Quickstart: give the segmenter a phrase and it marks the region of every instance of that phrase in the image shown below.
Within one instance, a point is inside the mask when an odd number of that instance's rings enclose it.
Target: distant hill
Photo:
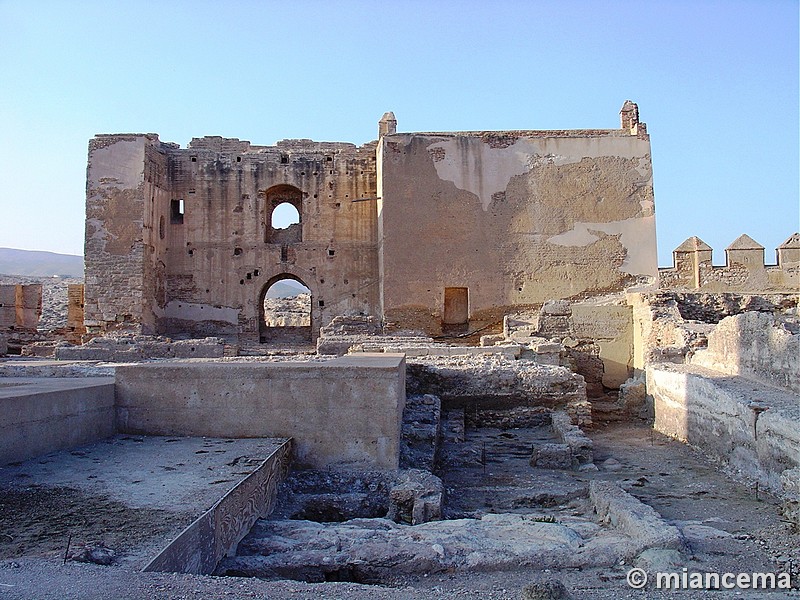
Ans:
[[[267,293],[267,298],[278,298],[293,297],[303,293],[308,293],[308,289],[297,282],[289,279],[285,279],[277,282],[271,286]]]
[[[0,274],[39,277],[64,276],[81,278],[84,274],[84,264],[82,256],[71,255],[40,251],[33,251],[5,248],[0,248]]]

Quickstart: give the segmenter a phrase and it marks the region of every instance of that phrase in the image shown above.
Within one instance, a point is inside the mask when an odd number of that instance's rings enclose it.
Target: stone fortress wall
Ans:
[[[712,262],[713,249],[697,237],[690,237],[673,251],[673,267],[659,269],[660,288],[690,289],[708,292],[749,292],[753,293],[790,292],[800,290],[800,234],[794,233],[776,249],[776,264],[765,264],[765,248],[745,233],[731,243],[725,250],[725,266],[715,266]]]
[[[435,336],[450,327],[476,329],[501,320],[508,307],[534,305],[549,300],[603,294],[657,278],[655,222],[649,137],[635,104],[629,101],[622,107],[620,129],[545,131],[398,133],[393,113],[386,113],[379,123],[379,140],[362,145],[287,139],[272,146],[255,146],[246,141],[216,137],[194,138],[187,148],[160,141],[156,134],[99,135],[90,141],[87,179],[85,325],[90,335],[124,327],[138,333],[194,337],[221,336],[234,343],[256,343],[266,338],[262,301],[270,284],[282,278],[296,279],[312,291],[311,328],[313,337],[337,315],[374,317],[398,328],[415,328]],[[272,227],[272,213],[281,203],[296,207],[300,222],[282,230]]]

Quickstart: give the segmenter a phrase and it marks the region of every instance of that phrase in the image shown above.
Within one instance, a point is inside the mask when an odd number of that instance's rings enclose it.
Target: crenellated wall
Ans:
[[[763,246],[744,233],[725,249],[726,266],[714,266],[712,262],[712,248],[696,236],[689,238],[673,251],[673,267],[659,269],[659,280],[661,289],[690,289],[708,292],[743,292],[747,293],[796,292],[800,289],[800,234],[794,233],[776,249],[777,265],[766,265]]]

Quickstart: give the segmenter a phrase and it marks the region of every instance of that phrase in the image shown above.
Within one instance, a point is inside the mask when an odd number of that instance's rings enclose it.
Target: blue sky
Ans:
[[[774,248],[800,228],[798,198],[798,4],[797,0],[707,1],[418,1],[157,1],[145,2],[0,0],[0,175],[0,246],[82,254],[87,141],[96,133],[149,132],[185,146],[193,136],[223,135],[266,145],[287,137],[362,143],[376,138],[378,118],[388,109],[396,113],[399,131],[606,128],[619,127],[618,111],[626,98],[636,101],[651,134],[660,265],[670,265],[672,249],[694,234],[715,248],[715,264],[724,262],[724,247],[744,232],[764,245],[768,262],[774,261]]]

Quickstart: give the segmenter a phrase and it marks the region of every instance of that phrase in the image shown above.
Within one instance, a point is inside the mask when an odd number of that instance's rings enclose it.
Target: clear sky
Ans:
[[[671,264],[671,251],[690,235],[698,235],[715,249],[714,263],[724,263],[724,247],[745,232],[765,246],[768,263],[774,261],[774,249],[798,228],[798,0],[630,0],[626,1],[440,0],[379,1],[317,0],[68,1],[0,0],[0,246],[82,254],[87,143],[95,133],[150,132],[185,147],[192,137],[220,134],[267,146],[284,137],[364,143],[377,137],[377,121],[387,109],[396,112],[399,131],[619,128],[618,112],[626,98],[636,102],[651,135],[660,265]]]

